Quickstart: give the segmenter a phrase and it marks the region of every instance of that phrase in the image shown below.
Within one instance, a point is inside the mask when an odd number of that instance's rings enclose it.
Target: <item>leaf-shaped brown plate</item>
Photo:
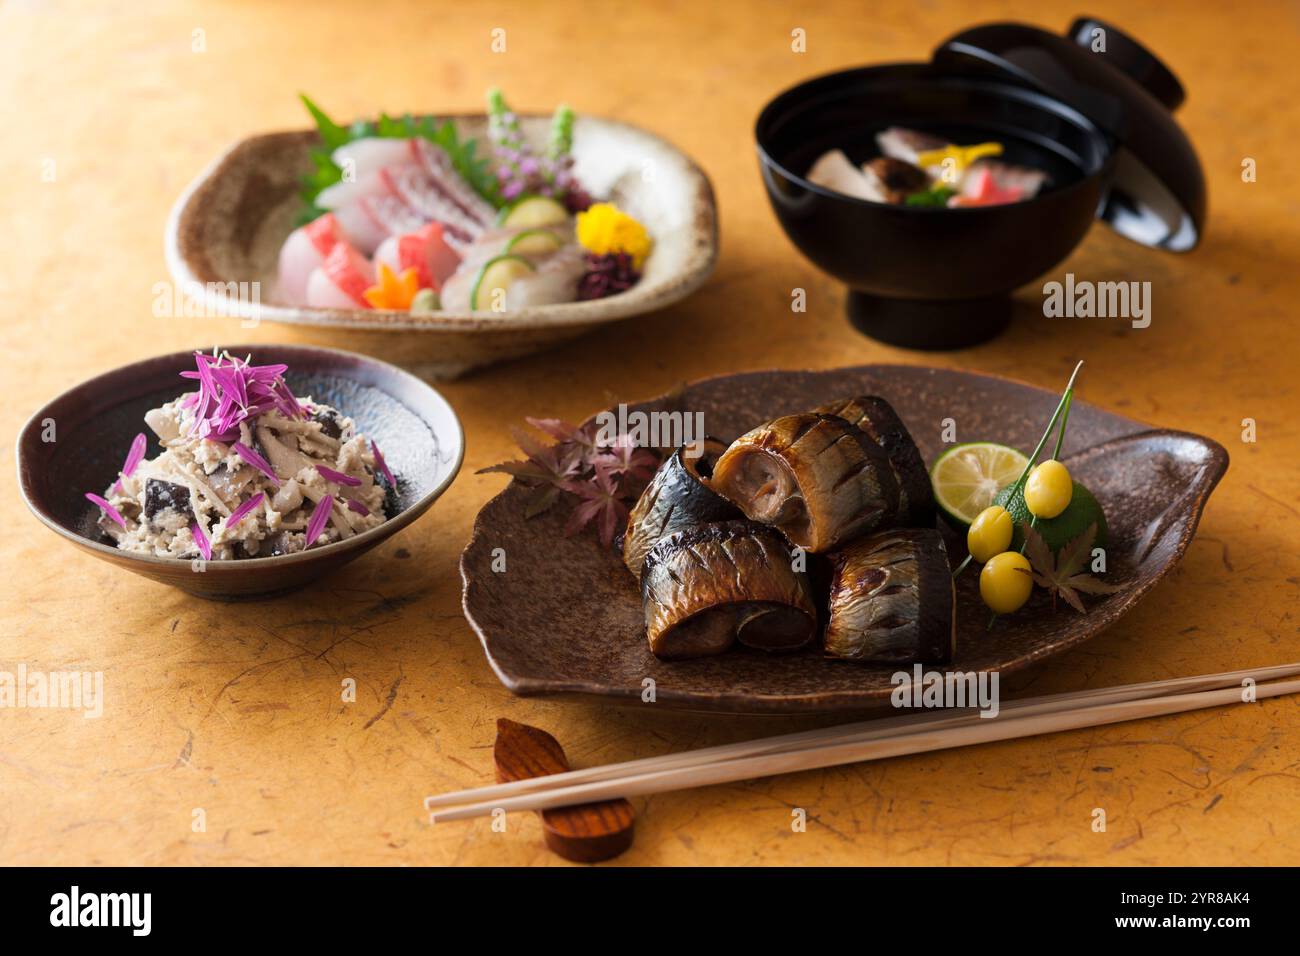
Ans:
[[[658,705],[727,713],[807,713],[866,709],[887,702],[898,666],[869,666],[823,659],[817,646],[789,656],[737,648],[715,657],[675,662],[658,661],[647,649],[638,587],[615,553],[603,549],[590,532],[567,539],[562,533],[567,510],[561,506],[530,520],[524,518],[525,489],[516,481],[481,510],[461,562],[464,610],[500,680],[516,694],[597,695],[632,704],[640,701],[645,678],[653,678]],[[1055,610],[1039,590],[1026,607],[987,630],[988,615],[978,596],[977,574],[966,572],[958,581],[958,649],[949,670],[1010,672],[1082,643],[1124,614],[1174,566],[1192,538],[1208,496],[1227,469],[1228,453],[1213,440],[1189,433],[1158,429],[1077,401],[1070,413],[1064,455],[1073,475],[1093,490],[1105,508],[1110,532],[1107,579],[1123,587],[1106,598],[1086,597],[1086,616],[1063,606]],[[1032,451],[1060,396],[1028,385],[974,373],[910,366],[877,365],[827,371],[764,371],[713,378],[693,384],[671,404],[661,397],[630,409],[702,411],[706,432],[728,441],[761,422],[845,396],[877,393],[892,402],[930,463],[941,452],[944,420],[954,420],[959,441],[992,440]],[[493,572],[494,549],[504,549],[505,571]],[[950,553],[964,555],[964,542],[950,536]]]
[[[276,304],[275,277],[280,249],[300,208],[300,177],[311,168],[309,151],[319,140],[314,130],[259,134],[233,145],[193,182],[175,204],[165,232],[165,250],[170,272],[178,288],[211,312],[306,327],[313,342],[350,349],[397,363],[426,378],[452,378],[472,368],[540,350],[608,323],[667,307],[697,290],[711,274],[717,256],[716,213],[711,185],[702,170],[684,153],[651,132],[617,121],[579,114],[574,127],[575,173],[592,195],[611,200],[645,223],[656,243],[640,281],[626,292],[599,300],[533,307],[500,313],[438,311],[423,316],[384,310],[308,308]],[[550,124],[549,116],[521,115],[522,133],[536,145],[545,144]],[[460,135],[485,139],[487,117],[480,114],[453,117]],[[256,302],[248,285],[241,299],[239,283],[257,282],[260,293]]]

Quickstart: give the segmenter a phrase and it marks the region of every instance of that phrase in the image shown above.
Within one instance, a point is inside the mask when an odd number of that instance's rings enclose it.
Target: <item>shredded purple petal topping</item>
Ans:
[[[348,509],[363,516],[368,516],[371,512],[364,504],[354,499],[347,499],[347,505]]]
[[[347,486],[356,487],[361,485],[361,479],[345,474],[324,466],[316,465],[316,469],[319,474],[328,481]]]
[[[230,355],[214,356],[196,352],[196,370],[179,373],[183,378],[196,379],[200,385],[198,391],[187,395],[181,405],[193,412],[194,422],[190,431],[198,437],[227,442],[238,436],[240,423],[252,420],[266,411],[275,410],[290,419],[306,417],[306,411],[294,396],[282,377],[288,366],[281,364],[255,366]]]
[[[305,547],[310,547],[322,533],[330,516],[334,499],[332,495],[326,495],[317,503],[310,519],[307,530]]]
[[[118,478],[115,482],[113,488],[114,492],[122,491],[121,478],[131,476],[143,458],[147,447],[147,436],[143,433],[139,433],[133,441]]]
[[[252,449],[240,442],[234,442],[232,448],[241,459],[263,474],[278,488],[281,484],[280,480],[266,460],[259,454]]]
[[[86,493],[85,497],[92,502],[101,508],[107,516],[121,526],[123,530],[127,530],[127,525],[125,519],[121,514],[112,504],[102,497],[93,493]]]
[[[200,522],[196,520],[192,525],[192,534],[200,552],[205,560],[211,560],[212,550],[210,541]]]
[[[235,525],[258,506],[262,502],[265,497],[264,493],[260,492],[255,495],[237,507],[226,521],[226,527],[229,529]]]
[[[380,450],[376,442],[371,438],[371,447],[375,462],[391,487],[396,489],[396,482],[391,471],[390,471]]]

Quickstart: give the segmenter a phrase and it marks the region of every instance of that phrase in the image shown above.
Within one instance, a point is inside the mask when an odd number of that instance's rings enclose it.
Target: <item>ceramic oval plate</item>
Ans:
[[[657,660],[647,648],[639,589],[614,552],[603,549],[591,533],[564,537],[565,509],[556,508],[528,521],[524,517],[525,489],[516,481],[481,510],[461,562],[464,610],[500,680],[516,694],[594,695],[632,704],[640,701],[645,678],[654,679],[658,705],[727,713],[803,713],[860,710],[887,703],[897,666],[874,666],[822,659],[819,645],[791,655],[773,655],[737,647],[719,656],[675,662]],[[1123,586],[1105,599],[1085,597],[1089,613],[1081,615],[1063,605],[1055,610],[1040,591],[1025,608],[987,630],[988,615],[978,596],[977,573],[958,578],[958,650],[948,670],[1016,670],[1085,642],[1134,606],[1175,564],[1192,538],[1208,496],[1228,467],[1228,453],[1216,442],[1194,434],[1163,430],[1075,401],[1070,416],[1064,454],[1073,475],[1090,487],[1105,506],[1110,532],[1107,580]],[[838,397],[877,393],[892,402],[930,464],[943,448],[940,433],[945,418],[957,422],[958,440],[990,439],[1031,451],[1060,397],[1031,386],[979,374],[920,367],[877,365],[829,371],[753,372],[693,383],[670,406],[665,398],[634,405],[631,409],[702,412],[706,432],[728,441],[767,419],[812,408]],[[506,571],[493,573],[496,548],[504,548]],[[950,534],[950,554],[964,555],[964,542]]]
[[[404,528],[430,508],[457,475],[463,456],[464,441],[460,422],[448,403],[423,381],[395,367],[361,355],[330,349],[276,345],[228,345],[231,355],[251,355],[254,364],[284,363],[290,367],[284,378],[296,394],[330,404],[355,421],[358,430],[378,443],[397,482],[394,510],[383,524],[342,541],[283,556],[200,563],[121,551],[97,527],[100,510],[83,497],[88,490],[99,494],[113,480],[135,435],[143,431],[150,437],[147,456],[154,457],[161,449],[143,421],[145,412],[191,389],[178,373],[194,367],[194,351],[175,353],[128,365],[91,379],[52,400],[34,414],[19,434],[16,457],[20,490],[30,510],[45,525],[79,547],[118,566],[203,597],[241,600],[287,591],[340,568]],[[56,440],[48,441],[50,421],[54,423]]]
[[[451,378],[474,367],[534,352],[604,324],[666,307],[697,290],[712,272],[717,254],[716,213],[711,185],[703,172],[689,157],[656,135],[621,122],[579,115],[574,122],[575,173],[592,195],[611,200],[644,223],[656,242],[641,279],[631,290],[604,299],[508,311],[436,312],[424,317],[384,310],[307,308],[277,305],[274,290],[279,251],[300,209],[300,177],[311,168],[308,150],[318,142],[316,131],[279,132],[249,137],[230,148],[193,182],[175,204],[166,228],[165,249],[171,275],[177,287],[215,313],[310,327],[314,338],[390,359],[427,378]],[[454,117],[461,137],[485,138],[487,120],[482,114]],[[544,144],[551,120],[545,115],[521,116],[525,136]],[[249,287],[226,284],[259,282],[256,302]]]

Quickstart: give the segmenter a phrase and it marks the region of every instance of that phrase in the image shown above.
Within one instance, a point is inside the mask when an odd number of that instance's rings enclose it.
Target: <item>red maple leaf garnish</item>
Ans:
[[[618,481],[610,470],[598,466],[592,479],[584,481],[568,481],[563,488],[584,500],[575,507],[564,529],[566,537],[575,535],[594,520],[597,524],[598,535],[603,546],[607,548],[611,547],[617,530],[627,523],[628,509],[623,500]]]

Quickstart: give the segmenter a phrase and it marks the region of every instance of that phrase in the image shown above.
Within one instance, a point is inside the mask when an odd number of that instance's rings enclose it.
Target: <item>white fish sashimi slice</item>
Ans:
[[[384,169],[380,174],[383,182],[389,192],[427,220],[441,222],[453,235],[464,241],[470,241],[484,230],[482,224],[469,216],[453,201],[427,171],[417,167],[406,165]]]
[[[814,184],[851,197],[878,202],[886,202],[887,198],[880,188],[878,182],[868,178],[861,170],[852,163],[843,151],[836,149],[823,154],[813,165],[806,178]]]
[[[421,214],[397,197],[389,194],[363,198],[358,204],[366,213],[385,230],[386,235],[398,235],[416,231],[429,222],[430,218]]]
[[[335,215],[343,232],[354,247],[366,256],[371,255],[379,245],[390,233],[382,223],[378,221],[370,211],[366,202],[359,201],[335,210]]]
[[[504,253],[506,245],[518,234],[525,231],[534,231],[537,227],[518,227],[493,229],[485,231],[462,251],[462,260],[467,263],[480,264],[495,256]],[[563,244],[571,241],[574,231],[572,220],[546,228],[557,236]],[[524,254],[526,258],[535,259],[544,258],[541,256]]]
[[[336,149],[331,157],[334,163],[346,172],[351,169],[357,178],[385,167],[413,161],[410,141],[406,139],[371,137],[352,141]]]
[[[313,307],[324,308],[355,309],[359,308],[358,304],[349,296],[332,283],[321,268],[317,268],[310,273],[306,288],[306,303]]]
[[[307,284],[312,271],[319,268],[324,258],[303,228],[294,230],[286,240],[280,251],[277,278],[277,298],[289,305],[301,306],[307,304]]]
[[[469,304],[470,296],[479,271],[478,267],[469,268],[462,266],[458,271],[447,279],[439,293],[441,309],[449,311],[464,312],[470,311]]]
[[[334,184],[321,191],[314,202],[321,209],[336,210],[355,203],[365,197],[383,194],[388,189],[379,171],[371,171],[352,180],[344,180]]]
[[[571,302],[577,298],[578,284],[585,270],[585,258],[580,247],[573,243],[541,262],[536,272],[519,278],[510,284],[506,292],[505,300],[510,310]]]
[[[484,228],[495,221],[496,211],[460,176],[446,151],[423,138],[410,140],[412,153],[422,168],[433,178],[444,193],[464,214]]]

